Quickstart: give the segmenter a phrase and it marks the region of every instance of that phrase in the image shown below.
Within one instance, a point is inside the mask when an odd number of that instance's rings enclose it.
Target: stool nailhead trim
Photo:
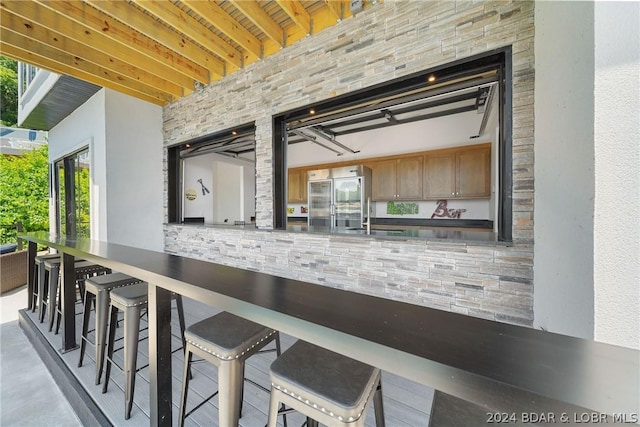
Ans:
[[[142,280],[138,280],[136,281],[130,282],[126,282],[122,284],[114,286],[101,288],[96,291],[100,292],[103,292],[110,291],[117,288],[133,285],[138,284],[143,282]],[[89,285],[93,287],[95,285]]]
[[[147,304],[149,302],[146,300],[144,301],[133,304],[122,304],[118,302],[115,303],[114,304],[112,300],[112,305],[114,305],[118,306],[118,305],[126,307],[126,308],[139,306]]]
[[[278,390],[293,397],[298,400],[314,408],[314,409],[318,409],[334,418],[338,418],[339,421],[344,422],[352,422],[359,419],[363,413],[367,402],[368,402],[372,392],[376,389],[376,387],[372,387],[369,394],[365,400],[365,406],[361,408],[360,412],[354,417],[352,416],[345,420],[345,418],[341,416],[337,416],[332,412],[323,407],[320,407],[315,403],[305,398],[290,391],[283,387],[272,382],[271,385]]]
[[[273,329],[270,333],[248,348],[237,354],[228,356],[223,356],[216,353],[211,350],[204,347],[186,338],[187,343],[188,343],[222,360],[229,360],[236,359],[241,357],[255,347],[276,333]]]

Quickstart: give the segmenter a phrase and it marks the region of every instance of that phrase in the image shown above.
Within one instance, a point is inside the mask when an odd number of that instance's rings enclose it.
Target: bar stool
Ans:
[[[84,284],[87,279],[94,276],[107,274],[111,274],[111,269],[88,261],[80,260],[75,262],[74,267],[76,287],[81,301],[84,299]],[[61,321],[62,310],[61,305],[61,300],[60,296],[62,288],[61,284],[62,278],[58,272],[58,280],[51,283],[50,287],[49,298],[51,298],[52,293],[55,295],[50,304],[57,309],[56,324],[55,334],[58,334]],[[53,309],[50,313],[50,331],[53,323],[51,317],[53,314]]]
[[[114,289],[142,282],[142,280],[132,277],[122,273],[113,273],[93,277],[85,280],[85,289],[83,305],[83,322],[78,367],[82,366],[87,341],[94,346],[95,350],[96,376],[94,381],[97,386],[100,382],[104,364],[105,345],[107,333],[109,305],[110,305],[110,292]],[[88,339],[88,331],[91,307],[91,302],[95,302],[95,336],[93,344]]]
[[[61,279],[60,275],[61,257],[44,260],[45,273],[49,274],[48,287],[48,298],[45,304],[49,311],[48,315],[49,325],[49,332],[53,329],[54,320],[55,320],[56,307],[58,307],[58,295],[60,291],[60,283]],[[74,266],[76,282],[83,281],[87,276],[97,274],[103,274],[111,271],[108,268],[82,260],[76,260]],[[45,309],[43,305],[41,312],[42,320],[44,317]],[[43,283],[43,288],[42,292],[44,293],[44,280]]]
[[[271,390],[268,427],[275,427],[277,422],[278,406],[282,403],[307,416],[307,426],[314,427],[321,423],[332,426],[364,426],[366,411],[373,399],[377,427],[385,426],[380,375],[380,370],[355,360],[303,341],[299,340],[272,363],[270,371]],[[292,411],[288,409],[280,413]]]
[[[46,260],[55,260],[60,258],[60,254],[47,254],[45,255],[40,255],[35,257],[34,266],[34,273],[33,277],[35,282],[31,288],[34,290],[32,302],[32,312],[35,312],[36,308],[38,309],[40,323],[42,323],[44,319],[44,310],[48,289],[49,276],[48,271],[45,267],[44,264]]]
[[[179,427],[183,427],[185,418],[215,396],[219,395],[219,426],[237,426],[241,416],[244,382],[244,368],[246,359],[259,352],[272,350],[261,350],[269,343],[275,340],[277,354],[280,355],[280,342],[278,332],[274,330],[226,312],[222,312],[192,325],[185,331],[186,346],[182,388],[179,413]],[[192,359],[194,354],[216,366],[218,370],[218,390],[185,414]]]
[[[113,359],[116,324],[119,310],[124,313],[124,365],[123,370],[125,377],[125,419],[129,419],[133,404],[136,374],[138,370],[137,361],[140,321],[142,310],[147,308],[148,298],[148,286],[146,282],[139,283],[114,289],[110,293],[110,308],[109,331],[107,350],[105,380],[103,386],[102,393],[107,393]],[[184,313],[181,294],[173,294],[177,305],[182,340],[184,349]]]

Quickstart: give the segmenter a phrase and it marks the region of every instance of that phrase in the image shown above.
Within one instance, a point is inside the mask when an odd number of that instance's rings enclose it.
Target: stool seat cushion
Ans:
[[[60,256],[56,257],[55,257],[44,259],[44,263],[46,268],[49,269],[60,266],[62,261]],[[79,264],[83,266],[84,266],[86,265],[84,264],[89,262],[81,259],[75,259],[74,265],[77,268]],[[94,264],[92,265],[96,265],[98,264]]]
[[[99,271],[103,271],[107,270],[107,268],[95,263],[88,261],[75,261],[75,270],[76,274],[82,274],[91,273]]]
[[[134,285],[122,287],[115,289],[110,293],[111,303],[113,305],[124,307],[131,307],[148,303],[148,285],[145,281]]]
[[[371,395],[376,390],[380,375],[380,370],[355,360],[303,341],[299,340],[272,363],[270,376],[273,387],[296,398],[317,409],[339,419],[352,421],[360,418]]]
[[[89,278],[85,282],[86,289],[94,294],[100,291],[107,291],[124,286],[127,286],[136,283],[141,282],[141,280],[125,274],[123,273],[113,273],[111,274],[101,275]]]
[[[47,254],[43,255],[40,255],[35,257],[35,261],[38,262],[42,262],[47,260],[58,259],[60,258],[60,254]]]
[[[189,343],[222,360],[229,360],[242,357],[250,350],[271,337],[277,331],[226,312],[222,312],[194,324],[185,330],[185,340]]]

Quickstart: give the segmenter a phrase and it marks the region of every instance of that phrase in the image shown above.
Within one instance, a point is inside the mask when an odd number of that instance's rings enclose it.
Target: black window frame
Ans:
[[[183,197],[180,178],[182,174],[181,152],[196,149],[200,147],[205,147],[216,143],[216,140],[227,138],[234,133],[241,134],[252,132],[255,134],[256,129],[254,121],[240,125],[228,128],[195,138],[177,143],[167,146],[167,167],[168,189],[168,224],[175,224],[183,223],[182,219],[182,206],[181,202]]]
[[[89,169],[91,172],[92,164],[91,149],[90,145],[85,145],[52,161],[49,167],[51,175],[51,187],[54,203],[55,217],[57,232],[61,235],[63,222],[61,207],[61,203],[64,203],[66,217],[64,220],[65,237],[72,239],[78,238],[78,229],[77,214],[78,210],[76,194],[76,162],[80,154],[87,152],[89,160]],[[90,219],[87,230],[89,235],[81,237],[91,237],[91,221]],[[91,188],[89,188],[89,215],[91,219],[91,208],[90,206],[91,194]],[[60,183],[60,164],[64,172],[63,181]],[[60,189],[61,185],[64,189],[64,201],[60,197]],[[88,185],[91,185],[91,178]]]
[[[273,211],[273,229],[285,230],[287,225],[287,148],[286,127],[288,122],[310,117],[310,110],[325,112],[356,105],[382,97],[399,94],[420,87],[425,87],[428,77],[432,75],[444,76],[469,75],[485,69],[497,69],[498,73],[497,77],[500,88],[498,92],[502,97],[499,103],[499,114],[500,132],[497,151],[499,159],[498,164],[498,208],[497,217],[498,227],[497,240],[504,242],[512,242],[513,201],[512,196],[513,181],[512,170],[512,98],[513,94],[512,81],[512,46],[508,46],[435,67],[319,102],[272,116],[273,136],[272,140],[273,164]]]

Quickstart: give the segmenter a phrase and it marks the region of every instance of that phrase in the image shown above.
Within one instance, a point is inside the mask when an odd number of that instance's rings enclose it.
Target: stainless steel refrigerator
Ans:
[[[354,166],[308,171],[308,225],[316,229],[323,229],[332,230],[338,228],[361,228],[370,215],[368,201],[371,195],[371,170],[361,165]]]

